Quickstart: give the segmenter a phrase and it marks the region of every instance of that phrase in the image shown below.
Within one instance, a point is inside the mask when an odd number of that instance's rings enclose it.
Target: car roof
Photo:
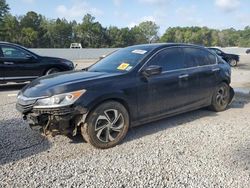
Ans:
[[[8,42],[2,41],[0,41],[0,44],[9,44],[16,45],[16,44]]]
[[[17,47],[24,48],[26,48],[18,44],[8,42],[2,41],[0,41],[0,44],[12,45]]]
[[[215,47],[206,47],[209,49],[213,49],[220,50],[219,48]]]
[[[24,50],[27,51],[27,52],[37,56],[39,56],[39,55],[31,51],[25,47],[18,44],[8,42],[2,41],[0,41],[0,46],[1,44],[15,46],[16,47]]]
[[[141,49],[154,50],[163,48],[168,47],[172,47],[185,46],[198,47],[200,48],[204,46],[194,45],[195,44],[182,43],[152,43],[150,44],[142,44],[130,46],[129,46],[125,48],[132,49]],[[1,44],[13,45],[21,48],[26,48],[22,46],[17,44],[8,42],[0,41],[0,45]],[[73,44],[78,44],[76,43],[75,43]]]
[[[145,44],[135,45],[127,47],[129,49],[147,49],[152,50],[164,48],[169,47],[176,47],[180,46],[184,47],[182,46],[191,47],[196,47],[203,48],[203,46],[196,45],[192,44],[182,43],[153,43],[149,44]]]

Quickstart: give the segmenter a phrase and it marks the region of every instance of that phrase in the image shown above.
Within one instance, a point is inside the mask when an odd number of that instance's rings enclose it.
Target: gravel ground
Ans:
[[[249,187],[250,183],[250,94],[243,94],[237,93],[235,100],[225,112],[216,113],[203,109],[191,112],[131,129],[123,143],[113,148],[106,150],[99,150],[82,141],[81,135],[72,140],[63,136],[46,139],[39,134],[29,129],[26,123],[22,121],[20,114],[15,109],[15,95],[22,85],[0,87],[0,187],[234,187]],[[248,89],[250,70],[240,67],[233,70],[233,87]]]

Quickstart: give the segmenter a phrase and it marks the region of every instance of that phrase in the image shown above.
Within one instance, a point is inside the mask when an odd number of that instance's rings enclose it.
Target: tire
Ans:
[[[232,60],[229,60],[229,63],[231,67],[236,67],[238,62],[234,59],[230,59]]]
[[[86,141],[92,145],[97,148],[104,149],[110,148],[115,146],[121,142],[127,134],[129,126],[129,115],[125,107],[121,104],[115,101],[109,101],[101,104],[92,111],[90,113],[87,118],[85,123],[81,127],[81,133],[83,137]]]
[[[224,111],[227,107],[230,101],[230,89],[229,85],[223,82],[217,87],[213,95],[212,99],[212,103],[210,107],[210,109],[217,112]]]
[[[59,72],[61,71],[57,68],[51,68],[47,71],[46,71],[45,75],[47,75]]]

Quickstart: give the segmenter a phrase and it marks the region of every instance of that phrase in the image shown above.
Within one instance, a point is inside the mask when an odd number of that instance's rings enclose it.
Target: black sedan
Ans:
[[[17,109],[22,113],[25,120],[27,120],[32,128],[41,130],[45,134],[67,134],[76,135],[79,129],[83,138],[97,148],[108,148],[117,145],[125,136],[130,127],[157,120],[166,117],[209,106],[213,110],[217,112],[225,110],[231,101],[234,94],[233,90],[230,86],[231,78],[231,69],[229,65],[215,54],[204,48],[199,46],[183,44],[149,44],[128,47],[117,51],[104,58],[86,70],[53,74],[35,80],[23,88],[18,95]]]
[[[41,76],[46,75],[57,72],[73,70],[74,66],[72,62],[68,60],[59,58],[51,57],[46,57],[40,56],[19,45],[4,42],[0,42],[0,83],[15,82],[21,82],[30,81],[36,78]]]
[[[221,50],[217,48],[207,48],[212,51],[221,57],[233,67],[236,67],[240,59],[239,55],[234,54],[230,54],[226,53]]]

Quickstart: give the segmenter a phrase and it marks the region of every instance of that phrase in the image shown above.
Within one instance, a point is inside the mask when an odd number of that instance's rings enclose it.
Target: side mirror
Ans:
[[[34,57],[32,55],[26,54],[25,58],[26,57],[28,59],[34,59]]]
[[[147,77],[154,75],[158,75],[161,74],[162,70],[162,67],[157,65],[151,65],[149,66],[145,69],[142,71],[142,74]]]

